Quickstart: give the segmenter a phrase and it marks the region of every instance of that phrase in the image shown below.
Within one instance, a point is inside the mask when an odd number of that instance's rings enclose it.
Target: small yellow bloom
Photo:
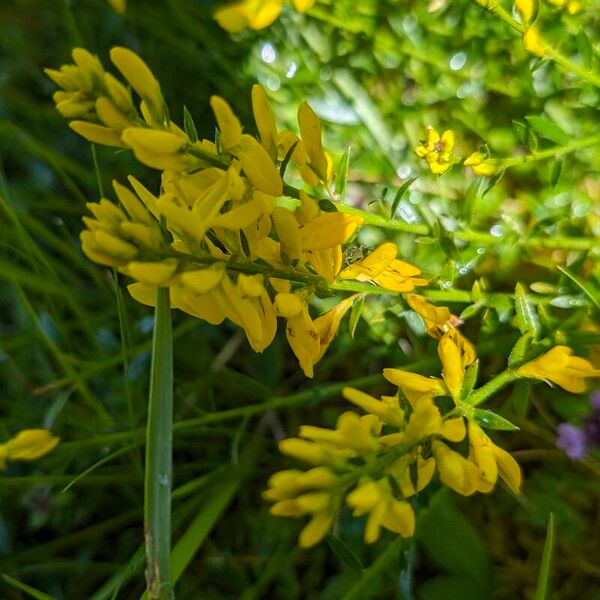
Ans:
[[[303,102],[298,109],[298,121],[302,139],[308,158],[308,163],[310,167],[317,176],[321,182],[328,183],[334,174],[328,172],[328,161],[322,144],[321,123],[316,114],[307,102]]]
[[[585,378],[600,378],[600,369],[594,369],[591,363],[587,360],[573,355],[573,350],[566,346],[559,345],[534,360],[524,364],[517,371],[518,376],[549,381],[558,385],[567,391],[574,393],[583,393],[586,388]]]
[[[415,373],[399,369],[385,368],[383,372],[384,377],[399,388],[410,403],[414,407],[418,404],[421,399],[447,394],[447,390],[442,380],[437,378],[428,377]]]
[[[257,30],[265,28],[272,24],[280,15],[283,5],[283,0],[241,0],[232,4],[227,4],[216,9],[214,16],[220,26],[232,33],[236,33],[246,28],[251,28]]]
[[[261,85],[255,84],[252,89],[251,98],[254,118],[256,123],[260,138],[261,143],[272,160],[277,159],[277,147],[278,133],[274,113],[265,91]]]
[[[345,399],[366,411],[370,414],[377,416],[384,424],[400,428],[404,426],[404,411],[400,408],[397,396],[383,396],[378,400],[366,393],[351,387],[345,387],[342,392]]]
[[[111,128],[83,121],[78,121],[77,120],[69,122],[69,127],[78,134],[90,142],[111,147],[119,147],[126,148],[127,146],[121,139],[119,132],[115,131]]]
[[[523,23],[527,24],[531,21],[534,14],[534,10],[535,4],[533,0],[515,0],[515,7],[521,17]]]
[[[435,174],[443,174],[452,166],[453,160],[453,152],[455,145],[455,133],[451,130],[444,131],[441,136],[438,133],[433,127],[429,126],[427,128],[426,140],[415,148],[415,152],[420,158],[424,158],[427,162],[431,171]]]
[[[443,366],[442,375],[445,383],[455,401],[459,401],[466,367],[474,363],[477,357],[474,349],[471,343],[456,329],[452,328],[442,336],[438,345],[438,353]]]
[[[188,142],[186,138],[171,132],[139,127],[132,127],[124,130],[121,136],[122,142],[132,149],[137,159],[144,164],[154,168],[161,169],[184,170],[188,165],[188,156],[183,152]]]
[[[460,319],[451,313],[447,307],[438,307],[429,302],[425,297],[414,294],[407,294],[405,298],[410,308],[420,315],[425,323],[427,334],[436,339],[440,339],[444,333],[452,327],[456,327],[461,323]]]
[[[402,292],[412,291],[418,286],[427,285],[427,280],[417,277],[422,272],[418,268],[408,263],[396,259],[397,249],[394,244],[387,242],[378,247],[365,258],[350,265],[339,274],[342,279],[352,279],[364,282],[371,282],[391,290]]]
[[[347,505],[354,509],[353,516],[360,516],[368,514],[364,537],[366,543],[373,543],[379,538],[381,526],[404,537],[410,537],[414,534],[415,518],[413,510],[409,502],[394,499],[389,481],[385,478],[376,481],[366,478],[360,482],[358,487],[349,494],[346,499]]]
[[[499,166],[493,160],[488,159],[480,152],[474,152],[466,158],[463,164],[466,166],[471,166],[475,174],[488,177],[492,176],[498,173]]]
[[[314,320],[313,325],[318,335],[320,349],[316,361],[320,360],[337,334],[341,321],[346,313],[352,306],[358,295],[356,294],[341,301],[325,313]]]
[[[49,430],[41,429],[27,429],[21,431],[7,442],[0,444],[0,469],[6,469],[6,460],[23,461],[31,461],[40,458],[51,451],[60,441],[58,437],[52,435]]]
[[[300,12],[304,12],[311,8],[314,4],[316,0],[292,0],[295,9]]]
[[[432,442],[432,451],[435,458],[438,471],[440,476],[440,480],[446,485],[462,495],[467,496],[472,494],[477,490],[480,478],[480,473],[478,467],[472,462],[466,459],[458,453],[452,450],[445,444],[437,439]]]
[[[546,47],[545,43],[541,37],[539,29],[535,26],[531,26],[526,29],[523,38],[523,44],[525,49],[536,56],[543,57],[546,52]]]
[[[511,491],[516,494],[520,494],[521,478],[521,473],[519,465],[509,453],[494,444],[475,421],[471,420],[468,425],[470,448],[469,458],[480,470],[480,479],[478,483],[478,490],[485,493],[493,490],[498,474],[503,479]]]

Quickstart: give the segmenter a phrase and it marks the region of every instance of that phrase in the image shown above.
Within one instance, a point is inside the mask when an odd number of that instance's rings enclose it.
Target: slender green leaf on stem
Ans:
[[[10,586],[23,592],[28,596],[37,600],[55,600],[55,598],[19,581],[3,573],[2,579]]]
[[[559,266],[557,268],[577,285],[594,304],[600,310],[600,292],[592,288],[592,286],[587,283],[583,281],[565,267]]]
[[[551,564],[554,544],[554,517],[553,513],[550,513],[547,527],[547,531],[539,573],[535,596],[535,600],[548,600],[550,591]]]
[[[368,589],[374,579],[378,578],[392,560],[397,557],[405,541],[401,536],[398,536],[377,558],[372,565],[363,572],[360,578],[353,586],[343,597],[342,600],[359,600],[363,598],[366,590]]]
[[[168,288],[158,288],[155,313],[146,445],[146,465],[144,511],[147,569],[146,573],[149,596],[154,600],[170,600],[174,597],[170,569],[171,521],[172,442],[173,396],[173,369],[171,315]]]

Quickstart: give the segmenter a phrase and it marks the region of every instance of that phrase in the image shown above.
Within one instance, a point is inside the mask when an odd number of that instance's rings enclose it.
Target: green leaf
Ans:
[[[573,273],[565,267],[559,266],[557,268],[577,285],[593,303],[600,310],[600,292],[594,287],[590,284],[582,280]]]
[[[563,161],[562,159],[556,159],[552,164],[550,174],[550,180],[549,182],[551,187],[556,186],[560,177],[562,171]]]
[[[467,320],[477,315],[482,309],[483,305],[478,303],[467,306],[460,314],[459,317],[462,320]]]
[[[37,600],[56,600],[55,598],[17,580],[3,573],[2,579],[10,586],[23,592],[33,599]]]
[[[390,212],[390,216],[393,220],[394,218],[400,202],[412,184],[418,178],[414,177],[416,178],[411,178],[404,182],[398,189],[395,194],[391,205]]]
[[[587,69],[591,69],[592,65],[594,52],[592,43],[589,37],[583,28],[579,30],[579,31],[576,37],[577,46],[581,57],[582,65]]]
[[[516,136],[522,145],[527,146],[527,132],[528,128],[526,124],[520,122],[512,119],[512,126]]]
[[[186,134],[192,143],[195,143],[199,141],[199,138],[195,124],[190,112],[185,105],[183,108],[183,115],[184,129]]]
[[[550,513],[548,521],[546,538],[544,546],[542,558],[535,595],[535,600],[549,600],[550,588],[551,566],[554,543],[554,517],[553,513]]]
[[[504,175],[505,170],[503,169],[490,178],[488,183],[481,195],[482,199],[494,188]]]
[[[335,204],[331,200],[327,199],[323,199],[319,200],[319,206],[322,211],[327,212],[337,212],[337,208]]]
[[[475,419],[480,425],[481,427],[494,430],[518,430],[518,427],[505,418],[492,411],[485,409],[475,409],[474,415]]]
[[[530,333],[535,340],[539,336],[540,330],[540,321],[535,306],[528,297],[525,287],[518,282],[515,289],[515,303],[517,322],[517,326],[523,335]]]
[[[349,168],[350,152],[350,148],[348,148],[343,154],[340,160],[337,171],[336,175],[335,188],[335,193],[338,198],[343,198],[346,188]]]
[[[479,367],[479,360],[477,360],[467,368],[465,374],[462,385],[461,398],[464,402],[468,398],[471,393],[472,392],[477,380]]]
[[[354,551],[342,540],[332,534],[329,534],[326,539],[329,546],[333,552],[343,565],[345,565],[354,571],[361,571],[365,568],[360,559]]]
[[[361,295],[353,304],[351,310],[349,321],[349,329],[351,337],[354,338],[355,332],[359,321],[361,316],[364,309],[365,298]]]
[[[513,367],[518,366],[523,363],[528,352],[530,345],[533,340],[533,335],[530,333],[526,333],[517,340],[510,353],[508,360],[508,366],[512,368]]]
[[[539,135],[555,143],[560,145],[568,143],[570,139],[569,135],[558,125],[546,117],[532,115],[524,117]]]
[[[525,145],[529,151],[533,153],[537,150],[538,146],[538,139],[536,134],[532,127],[527,127],[526,134]]]

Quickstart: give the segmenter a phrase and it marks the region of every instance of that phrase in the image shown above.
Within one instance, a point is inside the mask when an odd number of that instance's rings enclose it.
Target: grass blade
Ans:
[[[536,590],[535,596],[535,600],[548,600],[550,591],[551,564],[554,544],[554,517],[553,513],[550,513],[547,528],[546,540],[545,541]]]
[[[145,488],[144,503],[144,512],[147,565],[147,587],[150,598],[160,600],[169,600],[173,598],[173,589],[170,568],[172,456],[173,384],[172,330],[168,288],[158,288],[155,312],[147,429]]]
[[[2,578],[8,585],[21,591],[28,595],[28,596],[37,600],[55,600],[55,598],[17,580],[3,573]]]

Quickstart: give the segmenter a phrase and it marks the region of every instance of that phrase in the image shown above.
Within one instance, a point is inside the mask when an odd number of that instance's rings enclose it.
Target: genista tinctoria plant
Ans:
[[[382,371],[389,391],[379,398],[349,386],[341,394],[354,408],[339,415],[335,428],[302,425],[296,437],[281,440],[280,452],[307,466],[273,473],[263,494],[276,516],[308,518],[299,538],[300,547],[314,546],[331,530],[344,506],[364,521],[364,541],[374,543],[383,528],[407,538],[415,532],[415,496],[435,481],[465,496],[491,492],[500,481],[512,495],[521,493],[522,473],[515,459],[489,436],[487,431],[517,429],[507,419],[481,406],[508,385],[519,380],[546,382],[573,393],[584,392],[587,379],[600,376],[592,361],[576,355],[564,335],[540,341],[535,306],[519,284],[513,297],[521,336],[495,375],[485,382],[478,381],[478,348],[460,331],[467,314],[455,316],[445,304],[457,300],[454,291],[435,290],[441,273],[424,274],[419,267],[403,259],[395,243],[384,241],[353,258],[350,251],[358,232],[366,225],[430,236],[433,231],[425,225],[395,224],[344,203],[345,172],[336,173],[331,155],[323,146],[321,122],[307,101],[298,106],[296,130],[281,130],[264,88],[255,84],[250,99],[257,137],[248,133],[225,99],[214,95],[209,102],[219,128],[216,140],[200,139],[187,112],[183,128],[172,121],[157,78],[139,56],[127,48],[114,47],[109,54],[117,73],[108,72],[96,57],[82,48],[73,49],[73,63],[45,72],[61,88],[53,94],[56,107],[76,133],[95,144],[130,150],[140,163],[161,172],[161,188],[152,191],[135,178],[113,183],[114,198],[89,203],[80,240],[86,257],[131,279],[128,289],[133,299],[160,310],[161,291],[169,306],[216,326],[228,319],[243,330],[253,351],[261,353],[273,342],[280,319],[284,324],[286,337],[304,375],[312,378],[347,313],[377,294],[396,297],[419,318],[427,335],[436,340],[439,378],[389,366]],[[486,148],[474,149],[463,159],[458,155],[456,131],[428,126],[414,151],[433,175],[442,176],[461,163],[482,178],[494,178],[523,160],[492,158]],[[230,32],[267,27],[280,15],[284,2],[236,2],[217,9],[215,19]],[[516,2],[518,21],[497,7],[477,2],[515,24],[527,51],[569,67],[535,24],[534,2]],[[37,458],[51,449],[59,440],[40,435],[19,453],[15,438],[0,448],[0,461]],[[155,599],[171,586],[164,562],[153,566],[154,554],[149,552],[148,590]],[[500,244],[493,234],[465,229],[455,232],[455,239]],[[477,311],[491,302],[492,295],[476,286],[466,295]],[[584,250],[594,246],[588,239],[564,238],[558,247]],[[313,299],[333,295],[337,301],[319,316],[313,312]],[[313,2],[292,2],[297,11],[306,11]],[[530,246],[546,247],[543,239],[530,238]],[[439,243],[449,240],[436,231]]]

